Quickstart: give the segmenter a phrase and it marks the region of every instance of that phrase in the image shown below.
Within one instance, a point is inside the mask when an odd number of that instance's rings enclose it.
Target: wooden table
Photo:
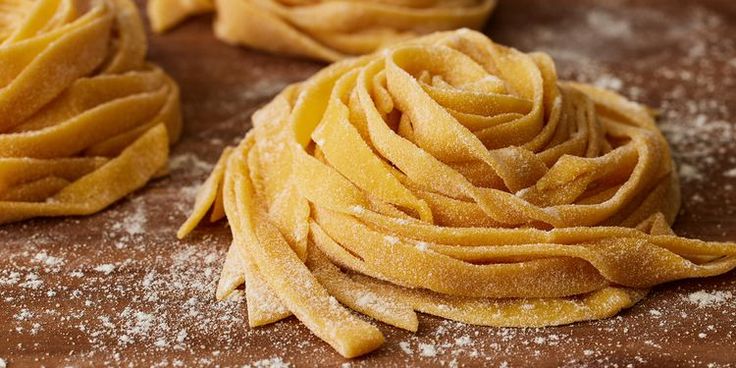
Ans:
[[[170,176],[156,181],[103,212],[91,217],[29,221],[0,227],[0,356],[11,366],[192,366],[275,365],[282,363],[297,366],[481,366],[707,366],[736,365],[736,272],[709,279],[671,283],[653,290],[650,297],[619,316],[603,321],[542,329],[507,329],[469,326],[422,315],[418,333],[413,334],[382,325],[388,341],[379,351],[348,363],[293,318],[260,329],[247,329],[244,300],[214,303],[214,288],[230,235],[225,223],[207,225],[182,242],[173,235],[189,210],[197,185],[204,179],[223,146],[238,141],[249,127],[250,115],[287,84],[307,78],[323,65],[222,45],[211,36],[211,18],[204,15],[163,36],[151,36],[150,58],[164,67],[181,85],[186,134],[173,151]],[[684,206],[675,228],[682,235],[717,240],[736,240],[736,44],[736,3],[732,1],[592,1],[502,0],[486,31],[497,41],[525,50],[546,50],[556,59],[560,76],[618,89],[622,94],[662,109],[661,124],[673,146],[683,179]]]

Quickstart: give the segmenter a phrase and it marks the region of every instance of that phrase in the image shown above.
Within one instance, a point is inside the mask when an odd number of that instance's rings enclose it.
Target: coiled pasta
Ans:
[[[143,185],[166,166],[169,144],[177,140],[181,129],[178,87],[159,67],[145,62],[146,42],[141,19],[134,4],[127,0],[100,0],[87,3],[71,0],[50,0],[28,1],[3,1],[0,19],[0,224],[40,216],[83,215],[96,212]]]
[[[189,15],[216,10],[217,16],[214,27],[216,36],[225,42],[244,45],[276,53],[294,55],[328,61],[334,61],[350,56],[366,54],[391,44],[435,31],[449,30],[464,27],[477,29],[483,26],[495,6],[496,0],[455,0],[451,1],[429,0],[329,0],[214,0],[151,0],[147,4],[153,30],[163,31],[177,24]]]
[[[557,80],[553,61],[543,53],[526,54],[494,43],[480,33],[464,29],[431,35],[391,47],[379,53],[335,63],[302,83],[290,86],[253,116],[253,127],[240,145],[225,152],[199,194],[192,214],[178,234],[185,237],[210,210],[213,221],[226,215],[234,237],[218,285],[217,298],[224,298],[244,282],[250,326],[267,324],[293,314],[346,358],[372,351],[384,341],[377,327],[350,313],[350,309],[395,326],[416,332],[418,311],[468,323],[495,326],[548,326],[609,317],[641,300],[651,286],[678,279],[717,275],[736,267],[736,245],[680,238],[669,229],[680,204],[679,187],[668,145],[646,108],[605,89]]]

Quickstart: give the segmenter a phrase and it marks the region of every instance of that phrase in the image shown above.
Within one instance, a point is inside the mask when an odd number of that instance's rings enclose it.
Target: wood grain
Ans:
[[[186,134],[173,151],[171,173],[97,215],[83,218],[35,220],[0,227],[0,356],[11,366],[238,366],[261,361],[306,366],[338,366],[347,362],[293,318],[263,328],[248,329],[243,301],[214,302],[214,285],[230,236],[225,223],[207,225],[182,242],[175,239],[175,230],[185,217],[196,189],[225,145],[237,142],[250,127],[250,115],[287,84],[305,79],[322,67],[319,63],[270,55],[218,43],[211,34],[211,16],[201,16],[165,35],[150,35],[150,59],[161,65],[179,82],[182,92]],[[733,1],[521,0],[502,0],[486,31],[495,41],[522,49],[547,51],[555,58],[561,77],[617,88],[623,94],[661,110],[660,123],[672,142],[675,156],[682,165],[684,206],[674,229],[681,235],[716,240],[736,240],[736,44],[736,5]],[[617,317],[608,320],[542,329],[505,329],[469,326],[421,315],[419,332],[413,334],[381,324],[388,340],[385,346],[371,355],[350,362],[351,366],[665,366],[733,366],[736,361],[736,272],[718,277],[673,283],[656,288],[646,300]]]

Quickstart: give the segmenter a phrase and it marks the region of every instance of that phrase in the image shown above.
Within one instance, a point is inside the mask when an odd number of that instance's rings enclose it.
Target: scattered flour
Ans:
[[[593,84],[598,87],[609,89],[616,91],[620,91],[624,85],[622,80],[612,75],[603,74],[594,81],[593,80]]]
[[[21,275],[19,272],[13,271],[6,276],[4,276],[0,277],[0,285],[14,285],[18,283],[20,281]]]
[[[692,293],[687,296],[687,300],[691,303],[696,305],[700,308],[717,306],[729,300],[733,297],[733,293],[729,291],[718,291],[708,292],[703,290]]]
[[[385,241],[391,245],[395,245],[399,243],[400,239],[394,236],[387,235],[385,236],[384,237]]]
[[[464,335],[454,341],[457,346],[467,346],[472,344],[473,342],[469,335]]]
[[[393,221],[398,224],[401,225],[407,225],[411,222],[409,220],[402,218],[393,218]]]
[[[95,271],[103,273],[104,275],[108,275],[115,271],[115,267],[113,264],[103,264],[96,266],[94,269]]]
[[[679,164],[679,176],[686,181],[698,181],[703,179],[703,176],[695,166],[685,163]]]
[[[413,351],[410,346],[411,346],[409,342],[403,341],[399,343],[400,350],[401,349],[405,354],[410,355],[414,354],[413,353]]]
[[[169,167],[171,171],[180,171],[185,170],[191,175],[196,175],[207,174],[213,169],[214,165],[199,158],[196,154],[190,153],[183,153],[172,157],[169,162]]]
[[[351,211],[356,214],[361,214],[365,213],[366,209],[362,206],[358,205],[355,205],[351,207]]]
[[[82,271],[76,270],[69,273],[70,276],[76,278],[80,278],[84,277],[85,274]]]
[[[437,349],[435,345],[434,344],[420,343],[418,346],[419,352],[422,357],[435,357],[437,354]]]
[[[244,368],[288,368],[292,366],[290,363],[286,362],[285,363],[281,357],[274,357],[266,359],[260,360],[244,366]]]
[[[119,235],[140,235],[126,247],[113,248],[115,241],[99,251],[136,254],[131,270],[144,269],[141,273],[116,272],[116,284],[92,272],[85,273],[72,267],[89,266],[78,255],[40,253],[39,248],[21,247],[20,251],[6,250],[2,253],[18,258],[23,254],[35,268],[0,269],[0,286],[8,286],[2,299],[18,311],[8,331],[44,333],[25,312],[58,318],[59,331],[70,331],[66,336],[72,345],[88,345],[92,348],[84,353],[90,360],[102,356],[113,360],[110,365],[123,365],[126,359],[144,360],[140,365],[153,366],[216,365],[210,360],[201,360],[199,364],[173,359],[159,365],[162,351],[175,351],[193,355],[203,353],[198,344],[206,337],[238,354],[253,350],[247,344],[254,337],[281,350],[297,348],[301,351],[326,351],[324,344],[304,341],[303,332],[287,322],[262,329],[246,329],[242,299],[212,303],[212,296],[223,252],[221,236],[197,240],[198,246],[185,247],[172,240],[147,233],[148,221],[154,222],[154,207],[135,206],[129,221],[122,217],[109,225],[122,222]],[[736,177],[736,161],[722,162],[723,157],[733,157],[735,132],[728,104],[712,92],[725,72],[708,64],[722,53],[730,59],[730,66],[736,67],[729,41],[712,30],[714,14],[703,11],[692,12],[672,34],[657,34],[657,38],[673,38],[687,53],[687,58],[671,57],[666,65],[658,65],[651,76],[656,82],[671,81],[674,87],[661,95],[637,74],[619,70],[594,60],[590,52],[565,29],[531,24],[528,39],[519,41],[528,50],[542,42],[560,62],[559,69],[564,78],[585,81],[616,90],[631,98],[660,102],[661,126],[671,144],[685,183],[682,189],[692,191],[686,197],[709,201],[716,191],[707,186],[713,176]],[[630,336],[630,344],[644,344],[660,350],[670,336],[665,332],[695,325],[704,326],[722,314],[735,317],[731,291],[697,291],[667,306],[654,298],[647,302],[658,309],[636,306],[623,318],[617,317],[585,324],[594,334],[569,334],[571,326],[540,329],[477,328],[449,321],[422,321],[422,331],[416,335],[406,334],[398,344],[387,343],[385,348],[426,359],[443,366],[454,366],[456,359],[469,359],[477,365],[490,365],[498,361],[503,368],[512,365],[520,351],[528,352],[529,365],[536,363],[550,346],[572,360],[558,364],[565,366],[616,366],[621,336]],[[607,44],[615,38],[636,45],[637,26],[616,12],[602,10],[583,14],[583,20],[592,32],[579,37],[592,37],[598,44]],[[206,175],[213,166],[192,153],[172,156],[171,169],[175,175]],[[725,328],[711,334],[714,327],[710,324],[707,331],[689,330],[695,337],[733,341],[733,331]],[[251,362],[252,367],[289,367],[282,356]],[[183,186],[172,194],[178,200],[192,198],[196,188]],[[69,289],[58,288],[53,277],[72,277],[74,286]],[[62,241],[83,248],[100,239],[75,239]],[[262,98],[259,88],[247,88],[241,98]],[[692,355],[683,365],[706,366],[710,363]],[[142,343],[148,351],[129,352],[131,341]],[[135,305],[136,310],[109,310],[110,305]],[[53,307],[61,299],[73,299],[73,306]],[[178,224],[178,217],[168,228],[159,230],[170,235]],[[58,267],[64,270],[58,276],[43,273]],[[0,229],[0,240],[17,236]],[[94,269],[106,276],[117,268],[111,264],[110,271]],[[632,5],[630,15],[637,18],[639,8]],[[723,290],[733,290],[734,283],[722,284]],[[667,351],[657,350],[665,359],[673,357]],[[646,365],[646,359],[636,355],[634,361]],[[650,60],[634,60],[645,68]],[[359,207],[352,210],[358,215],[367,209]],[[0,368],[7,366],[6,360],[0,359]],[[45,289],[46,284],[54,285],[54,290]],[[167,246],[176,247],[176,251],[165,250]],[[64,220],[62,224],[79,220]]]
[[[112,225],[112,229],[117,232],[124,232],[131,236],[143,234],[146,232],[146,225],[148,221],[148,217],[144,202],[139,199],[132,201],[135,207],[133,213],[126,216],[119,221]]]
[[[43,284],[43,282],[36,273],[31,272],[26,275],[25,279],[26,280],[18,285],[22,287],[29,289],[36,289],[40,288]]]
[[[24,308],[19,311],[20,312],[15,315],[14,314],[14,319],[17,320],[22,321],[31,319],[33,317],[33,313],[29,311],[30,310]]]
[[[607,11],[601,10],[593,10],[589,12],[588,11],[586,20],[589,26],[605,37],[612,38],[622,38],[630,36],[632,32],[630,23],[627,18],[617,16]]]
[[[187,331],[183,329],[179,331],[176,337],[176,342],[179,343],[183,343],[186,339],[188,335]]]
[[[35,254],[34,261],[38,262],[46,266],[45,268],[46,272],[58,272],[60,266],[64,264],[65,261],[61,258],[48,255],[48,254],[45,250]]]

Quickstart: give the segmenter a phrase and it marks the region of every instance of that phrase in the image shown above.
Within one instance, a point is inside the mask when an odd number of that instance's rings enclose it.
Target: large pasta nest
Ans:
[[[217,293],[222,299],[245,281],[250,324],[256,327],[293,314],[344,356],[356,356],[376,348],[384,339],[379,329],[349,312],[348,308],[403,329],[417,330],[416,310],[468,323],[498,326],[547,326],[610,316],[642,299],[648,287],[672,280],[720,274],[736,267],[736,244],[706,242],[678,237],[669,229],[680,203],[678,184],[668,146],[647,108],[611,92],[582,84],[558,81],[552,60],[543,53],[526,54],[494,43],[478,32],[463,30],[434,34],[397,45],[374,54],[333,64],[304,82],[289,87],[253,116],[253,128],[238,147],[227,150],[199,195],[194,213],[179,233],[184,236],[212,209],[212,219],[226,215],[234,236]]]

